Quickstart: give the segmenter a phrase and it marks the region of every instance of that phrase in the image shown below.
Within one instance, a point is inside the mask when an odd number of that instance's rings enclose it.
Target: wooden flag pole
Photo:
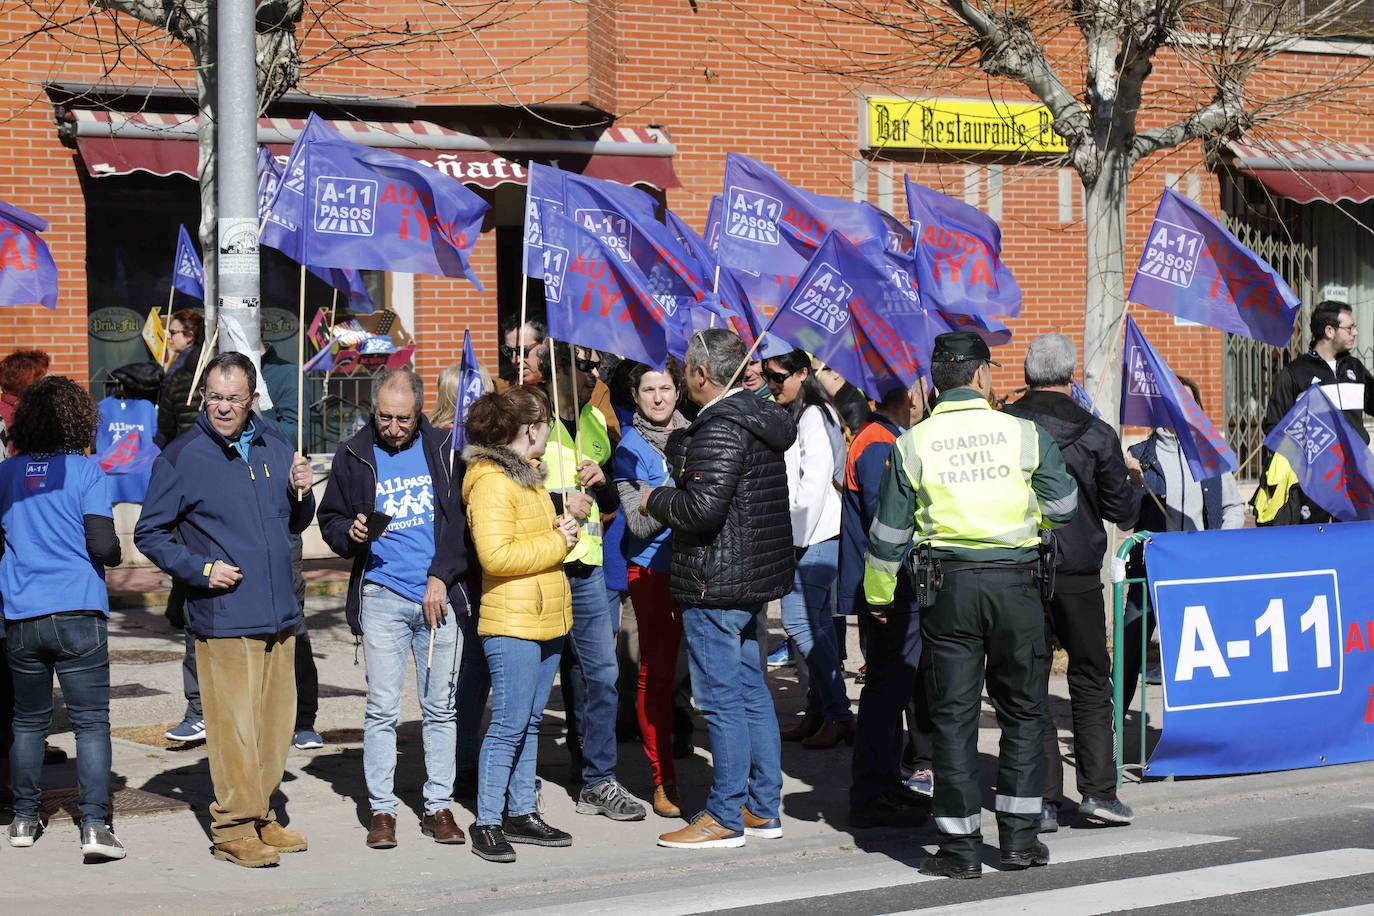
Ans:
[[[219,334],[219,328],[218,323],[211,338],[203,344],[202,349],[197,361],[197,365],[194,373],[191,387],[187,397],[186,406],[191,405],[196,393],[202,375],[210,359],[216,345]]]
[[[436,629],[432,624],[429,629],[429,641],[426,665],[427,669],[432,668],[432,659],[435,641]]]
[[[561,432],[560,427],[562,422],[559,392],[559,387],[557,381],[558,376],[555,341],[551,339],[548,341],[549,349],[551,384],[553,392],[554,410],[553,427],[551,431],[551,436],[555,432]],[[561,478],[563,456],[560,450],[559,455],[560,467],[558,471]]]
[[[516,366],[516,376],[514,384],[518,386],[523,383],[525,356],[525,347],[523,331],[527,320],[527,295],[528,279],[524,274],[524,264],[522,264],[521,277],[522,282],[520,300],[519,324],[516,329],[519,360]]]
[[[164,329],[164,342],[160,360],[161,365],[165,369],[167,365],[167,355],[170,345],[170,323],[172,319],[174,298],[176,289],[174,285],[170,285],[167,306],[167,314]]]
[[[306,327],[305,322],[305,301],[306,269],[303,263],[300,267],[298,313],[298,348],[296,404],[297,408],[296,434],[297,454],[304,456],[304,392],[305,376],[304,372]],[[306,490],[298,490],[297,500],[303,500]]]

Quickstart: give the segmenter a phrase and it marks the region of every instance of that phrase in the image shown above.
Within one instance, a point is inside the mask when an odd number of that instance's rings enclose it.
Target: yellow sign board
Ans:
[[[874,150],[947,150],[1039,154],[1063,154],[1068,152],[1067,142],[1052,127],[1053,118],[1046,105],[1034,103],[1010,103],[948,99],[912,100],[895,97],[868,97],[867,102],[867,148]]]

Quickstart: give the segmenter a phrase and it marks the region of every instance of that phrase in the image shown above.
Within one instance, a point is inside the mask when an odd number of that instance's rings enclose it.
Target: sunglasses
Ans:
[[[796,370],[783,373],[769,370],[762,370],[761,373],[766,382],[779,385],[783,384],[791,377],[796,374]]]
[[[598,371],[601,365],[601,361],[584,358],[577,358],[574,362],[577,370],[586,373],[594,373]]]

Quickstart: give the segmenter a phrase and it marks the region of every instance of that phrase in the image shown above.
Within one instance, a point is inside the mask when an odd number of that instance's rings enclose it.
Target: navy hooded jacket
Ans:
[[[312,492],[299,501],[289,481],[295,447],[257,415],[252,416],[253,430],[246,461],[234,444],[216,432],[202,408],[193,427],[168,445],[156,460],[135,535],[136,547],[162,570],[187,585],[186,612],[189,629],[200,638],[236,637],[276,634],[296,626],[302,616],[293,585],[290,535],[304,531],[313,519],[315,504]],[[216,559],[240,568],[243,579],[230,589],[210,589],[209,572]]]

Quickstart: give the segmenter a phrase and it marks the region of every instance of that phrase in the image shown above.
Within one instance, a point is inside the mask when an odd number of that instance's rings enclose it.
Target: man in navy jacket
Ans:
[[[363,761],[373,819],[366,841],[370,848],[385,849],[396,846],[396,818],[399,802],[394,790],[397,727],[410,655],[414,655],[427,771],[422,833],[445,845],[465,842],[450,809],[455,772],[456,678],[463,647],[463,630],[458,617],[469,610],[464,587],[469,555],[465,543],[466,521],[450,432],[435,429],[423,415],[424,392],[420,377],[409,367],[383,371],[374,382],[372,422],[339,446],[319,513],[321,534],[336,554],[353,560],[346,609],[351,630],[363,640],[368,692],[365,715]],[[374,510],[390,517],[384,534],[371,538],[367,518]]]
[[[194,427],[167,446],[156,461],[134,541],[161,570],[187,584],[186,617],[193,633],[206,722],[211,775],[216,799],[211,807],[214,856],[249,868],[275,864],[279,853],[305,850],[306,837],[279,824],[269,802],[282,777],[295,718],[294,632],[302,614],[293,589],[290,536],[307,528],[315,512],[310,465],[283,437],[255,415],[257,374],[250,360],[238,353],[223,353],[210,360],[205,373],[204,406]]]

